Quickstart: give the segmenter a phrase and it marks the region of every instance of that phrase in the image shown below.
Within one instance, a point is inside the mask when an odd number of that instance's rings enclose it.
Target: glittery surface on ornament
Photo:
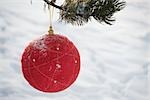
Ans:
[[[76,79],[79,73],[80,67],[80,56],[78,51],[74,44],[64,36],[56,34],[51,34],[53,35],[45,35],[39,39],[35,40],[28,45],[25,50],[22,56],[21,63],[22,61],[22,68],[23,74],[25,78],[29,83],[30,85],[39,90],[45,92],[56,92],[61,91],[65,89],[71,85]]]

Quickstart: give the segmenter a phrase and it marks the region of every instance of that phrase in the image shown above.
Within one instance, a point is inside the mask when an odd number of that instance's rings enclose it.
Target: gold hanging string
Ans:
[[[52,25],[53,14],[54,12],[54,7],[53,7],[49,5],[48,7],[49,13],[49,19],[50,23],[49,21],[50,24],[49,29],[48,33],[49,31],[49,34],[53,34],[54,33]]]

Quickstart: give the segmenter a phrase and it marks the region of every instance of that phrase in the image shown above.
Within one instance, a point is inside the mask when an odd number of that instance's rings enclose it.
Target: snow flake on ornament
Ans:
[[[75,60],[75,64],[79,63],[77,62],[79,61]]]
[[[34,40],[33,43],[33,47],[35,47],[37,49],[44,51],[48,48],[47,47],[44,42],[45,41],[44,38],[44,37],[39,40],[41,41],[38,40]]]
[[[54,83],[57,83],[56,79],[55,81],[54,79]]]
[[[34,62],[37,60],[33,59],[31,60]]]
[[[56,64],[57,69],[58,68],[61,68],[61,65],[60,64]]]
[[[57,47],[56,50],[59,50],[59,47]]]

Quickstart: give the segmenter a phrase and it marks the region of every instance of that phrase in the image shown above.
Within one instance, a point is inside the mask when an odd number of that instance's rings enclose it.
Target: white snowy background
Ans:
[[[66,36],[71,40],[72,40],[77,47],[80,53],[81,57],[81,70],[78,78],[76,82],[70,87],[64,91],[57,93],[43,93],[31,87],[22,75],[20,59],[24,49],[28,44],[32,40],[41,36],[45,34],[48,29],[49,24],[48,13],[43,10],[43,0],[33,0],[33,4],[31,5],[29,0],[0,0],[0,100],[67,100],[150,100],[150,18],[150,0],[126,0],[127,4],[126,8],[120,12],[118,12],[115,16],[117,20],[112,26],[101,24],[93,20],[89,23],[81,27],[75,26],[68,24],[60,23],[58,20],[58,10],[55,10],[55,14],[53,22],[54,28],[56,33],[62,34]],[[57,4],[61,4],[63,1],[61,0],[57,0]]]

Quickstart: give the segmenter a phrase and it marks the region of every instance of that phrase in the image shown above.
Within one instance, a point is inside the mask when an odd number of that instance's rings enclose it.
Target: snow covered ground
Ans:
[[[76,82],[69,88],[62,92],[56,93],[43,93],[38,91],[30,86],[24,78],[21,71],[21,64],[20,60],[24,49],[30,41],[43,35],[47,30],[49,25],[48,14],[43,11],[43,5],[42,0],[33,0],[33,4],[31,5],[29,0],[1,0],[0,3],[0,100],[65,100],[150,100],[150,19],[150,0],[127,0],[127,5],[125,9],[119,13],[115,14],[117,20],[113,26],[103,25],[93,20],[89,23],[84,26],[80,27],[62,23],[58,21],[59,16],[57,10],[55,10],[55,14],[53,22],[54,26],[56,32],[67,36],[71,40],[73,41],[78,48],[81,56],[81,69],[80,74]],[[59,4],[62,0],[57,0]]]

